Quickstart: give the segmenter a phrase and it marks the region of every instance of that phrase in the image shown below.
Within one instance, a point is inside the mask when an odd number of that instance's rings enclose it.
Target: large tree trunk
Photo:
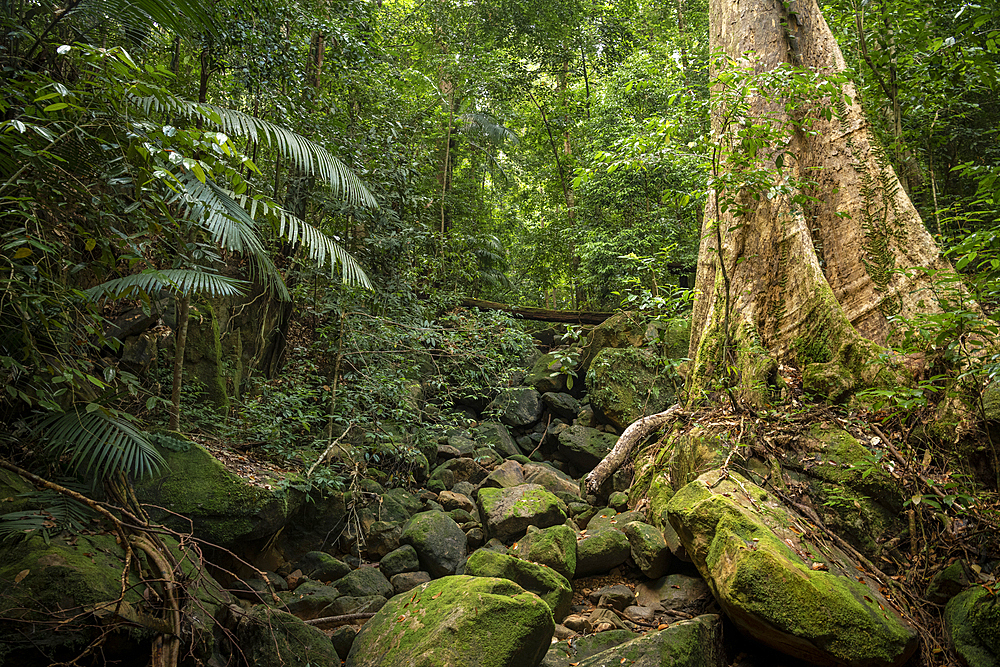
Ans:
[[[796,131],[791,137],[787,153],[797,158],[784,166],[787,177],[817,181],[813,202],[797,206],[789,195],[753,199],[743,193],[744,214],[737,217],[718,206],[717,192],[711,191],[706,209],[697,275],[698,298],[695,304],[690,350],[694,387],[703,389],[721,372],[738,386],[742,398],[754,402],[764,377],[775,370],[774,361],[792,363],[813,372],[813,377],[841,378],[817,388],[829,398],[843,397],[845,390],[901,378],[874,361],[877,350],[894,339],[890,316],[907,316],[936,307],[926,277],[908,276],[899,271],[916,267],[951,271],[871,135],[852,84],[844,85],[848,103],[835,105],[838,111],[831,120],[816,120],[810,132]],[[758,54],[757,72],[790,65],[821,73],[838,73],[845,69],[842,53],[814,0],[711,0],[710,47],[737,61],[746,53]],[[758,96],[750,100],[750,115],[756,118],[782,116],[785,107]],[[741,128],[725,126],[720,114],[713,114],[713,130],[722,137]],[[774,166],[774,152],[761,158]]]

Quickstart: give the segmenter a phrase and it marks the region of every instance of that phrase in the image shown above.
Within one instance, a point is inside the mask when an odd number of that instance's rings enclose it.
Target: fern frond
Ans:
[[[19,495],[38,505],[37,509],[24,510],[0,515],[0,540],[17,540],[35,534],[40,534],[47,544],[49,536],[64,530],[79,532],[87,528],[90,520],[95,514],[89,507],[68,496],[49,489],[44,489]],[[63,486],[72,487],[72,481],[59,481]]]
[[[246,281],[200,270],[190,269],[174,269],[164,270],[148,269],[138,273],[111,280],[91,288],[85,291],[94,301],[106,297],[115,298],[131,298],[140,297],[147,301],[157,297],[162,289],[167,289],[180,295],[203,294],[214,296],[235,296],[245,293]]]
[[[354,257],[327,235],[301,219],[271,202],[258,198],[242,195],[234,197],[248,212],[251,218],[257,219],[258,214],[265,216],[272,224],[278,234],[292,244],[301,244],[309,260],[322,270],[329,260],[332,279],[338,262],[342,270],[342,282],[371,289],[371,284],[364,270]]]
[[[77,41],[86,41],[86,33],[110,22],[120,26],[128,33],[134,36],[140,32],[147,32],[157,28],[166,28],[183,35],[209,34],[219,36],[219,23],[208,9],[211,5],[194,0],[83,0],[70,9],[63,20],[73,23],[77,33],[83,37]]]
[[[291,297],[258,232],[256,224],[248,212],[223,189],[209,179],[203,183],[192,175],[186,173],[180,180],[184,187],[184,191],[190,198],[187,203],[191,217],[198,219],[218,245],[227,250],[243,254],[250,262],[252,277],[276,292],[281,299],[288,301]]]
[[[462,128],[467,134],[476,134],[486,137],[494,146],[498,147],[506,143],[518,144],[519,138],[516,133],[505,126],[492,115],[478,111],[468,111],[461,114]]]
[[[75,473],[81,469],[102,478],[121,472],[134,477],[152,476],[167,464],[141,431],[129,422],[108,412],[104,408],[94,405],[90,411],[73,410],[55,414],[43,421],[39,427],[44,435],[48,448],[61,457],[67,457],[68,468]]]
[[[379,207],[374,197],[358,177],[340,160],[322,146],[284,127],[242,112],[210,104],[201,104],[175,97],[161,99],[157,97],[133,97],[132,101],[147,114],[155,111],[171,114],[181,114],[190,118],[199,117],[213,124],[224,133],[249,137],[253,141],[263,143],[280,152],[298,169],[307,174],[319,176],[350,204],[358,206]]]

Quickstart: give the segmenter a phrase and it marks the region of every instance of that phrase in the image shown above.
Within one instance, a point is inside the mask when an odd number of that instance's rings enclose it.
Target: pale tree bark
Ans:
[[[700,294],[695,303],[690,350],[694,387],[704,389],[723,369],[752,404],[754,391],[780,361],[818,370],[822,364],[842,372],[848,389],[885,381],[884,366],[873,363],[881,346],[893,341],[892,315],[907,317],[936,308],[928,279],[899,271],[915,267],[951,271],[872,136],[851,83],[843,86],[850,104],[839,104],[835,118],[815,121],[812,132],[797,131],[791,138],[787,153],[797,158],[784,165],[788,178],[817,182],[809,192],[816,200],[799,207],[788,195],[741,200],[748,210],[737,218],[720,210],[715,192],[710,192],[703,227],[696,286]],[[711,0],[710,47],[738,60],[746,53],[757,54],[757,71],[791,65],[830,75],[846,69],[841,51],[814,0]],[[758,98],[751,100],[750,115],[760,118],[784,113],[783,106]],[[714,131],[723,133],[719,118],[713,115]]]

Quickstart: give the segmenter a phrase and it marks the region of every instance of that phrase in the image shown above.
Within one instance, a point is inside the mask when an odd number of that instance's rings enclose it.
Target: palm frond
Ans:
[[[468,111],[461,114],[462,128],[466,133],[485,137],[494,147],[499,147],[506,143],[518,144],[519,138],[516,133],[505,126],[492,115],[479,111]]]
[[[49,489],[20,494],[19,497],[28,499],[32,504],[38,504],[37,509],[24,510],[0,515],[0,540],[16,540],[36,534],[41,536],[47,544],[51,535],[64,530],[79,532],[87,528],[90,520],[95,514],[89,507],[68,496]],[[72,481],[61,481],[62,486],[73,487]]]
[[[213,241],[226,250],[243,254],[249,261],[253,277],[274,291],[285,301],[291,298],[286,286],[264,246],[252,217],[228,192],[209,179],[204,182],[186,173],[180,180],[189,199],[186,203],[192,216],[199,220],[212,237]]]
[[[134,37],[158,28],[166,28],[182,35],[195,36],[203,33],[218,37],[220,24],[209,8],[213,5],[195,0],[81,0],[61,20],[74,23],[73,27],[81,37],[80,41],[85,41],[87,33],[97,28],[111,24],[121,26],[126,33]]]
[[[246,281],[195,269],[171,269],[167,270],[147,269],[142,272],[111,280],[88,289],[86,293],[95,300],[107,297],[114,298],[131,298],[140,297],[147,301],[157,297],[162,289],[167,289],[180,295],[205,294],[212,296],[233,296],[245,293]]]
[[[50,450],[60,457],[67,457],[67,464],[74,474],[81,469],[102,479],[120,471],[136,477],[150,476],[166,466],[166,462],[144,435],[134,425],[96,405],[90,405],[85,411],[75,410],[55,414],[44,420],[39,427]]]
[[[148,115],[154,111],[202,118],[213,124],[225,133],[244,136],[273,148],[289,159],[294,166],[307,174],[319,176],[350,204],[377,208],[377,203],[374,197],[363,183],[344,163],[322,146],[284,127],[242,112],[211,104],[201,104],[175,97],[163,98],[149,96],[132,98],[133,102]]]
[[[258,214],[262,214],[272,222],[278,234],[292,244],[300,244],[305,251],[309,260],[322,270],[329,260],[332,279],[338,262],[342,268],[341,275],[342,282],[371,289],[371,283],[359,262],[348,252],[327,235],[301,219],[273,203],[241,194],[235,198],[248,212],[252,218],[257,219]]]

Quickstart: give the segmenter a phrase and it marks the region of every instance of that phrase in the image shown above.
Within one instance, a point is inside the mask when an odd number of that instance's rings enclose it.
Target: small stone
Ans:
[[[625,615],[634,620],[645,623],[649,623],[653,621],[655,613],[654,609],[649,607],[635,606],[628,606],[624,611]]]
[[[406,592],[417,586],[431,581],[431,577],[429,573],[423,571],[402,573],[392,576],[391,582],[396,595]]]
[[[577,633],[584,633],[588,632],[592,629],[592,625],[587,617],[579,614],[573,614],[565,618],[562,623],[563,626]]]

